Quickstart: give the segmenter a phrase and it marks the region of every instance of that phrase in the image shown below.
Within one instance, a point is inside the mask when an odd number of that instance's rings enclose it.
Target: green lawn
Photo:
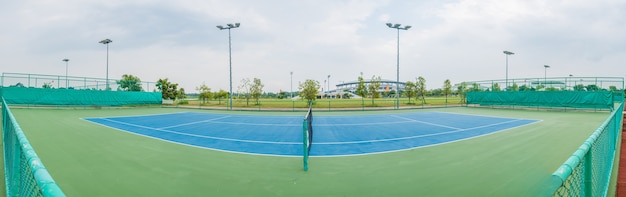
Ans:
[[[387,107],[392,108],[397,100],[394,98],[379,98],[375,99],[367,98],[362,99],[315,99],[313,107],[315,108],[330,109],[346,109],[348,108],[357,109],[379,107]],[[233,108],[254,109],[274,109],[278,108],[283,109],[301,109],[308,108],[308,102],[304,100],[278,99],[259,99],[258,105],[255,99],[233,99]],[[404,98],[399,98],[400,108],[416,108],[437,106],[458,105],[460,104],[460,98],[451,96],[446,99],[445,97],[426,97],[424,102],[420,100]],[[229,102],[226,98],[221,100],[209,100],[205,101],[193,100],[188,100],[186,104],[181,104],[182,106],[193,107],[209,107],[226,108]]]
[[[551,175],[607,117],[608,113],[524,111],[458,107],[452,108],[365,112],[319,112],[315,115],[383,113],[400,113],[432,110],[459,113],[543,120],[537,123],[484,136],[456,142],[405,151],[371,155],[340,157],[311,157],[308,172],[302,171],[302,158],[247,155],[192,147],[140,136],[90,123],[80,119],[87,117],[122,116],[195,111],[210,113],[248,113],[260,115],[294,114],[303,116],[302,112],[235,112],[164,108],[67,110],[63,109],[12,109],[15,115],[36,151],[58,184],[68,196],[543,196],[548,195],[544,188]]]

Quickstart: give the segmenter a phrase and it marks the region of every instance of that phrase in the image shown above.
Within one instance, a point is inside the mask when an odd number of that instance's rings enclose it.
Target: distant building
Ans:
[[[356,93],[356,90],[359,83],[358,81],[351,81],[353,82],[348,82],[337,84],[335,90],[326,91],[323,93],[328,94],[335,94],[348,91],[346,92]],[[404,90],[405,84],[405,82],[397,82],[392,80],[382,79],[381,78],[379,92],[387,92],[392,91],[397,92],[396,88],[396,84],[398,84],[400,90]],[[369,80],[365,80],[364,83],[367,89],[368,85],[369,87],[370,81]]]

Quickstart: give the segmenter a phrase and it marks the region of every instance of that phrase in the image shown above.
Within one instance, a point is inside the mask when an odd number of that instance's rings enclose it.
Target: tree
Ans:
[[[466,98],[467,86],[466,82],[462,82],[457,88],[457,93],[460,97],[461,98],[460,101],[461,104],[466,102]]]
[[[519,87],[517,83],[513,83],[513,85],[511,87],[510,91],[519,91]]]
[[[615,86],[609,86],[609,90],[613,92],[616,92],[617,91],[617,87]]]
[[[176,98],[179,99],[183,99],[187,97],[186,93],[184,88],[180,88],[177,92]]]
[[[367,95],[368,94],[364,79],[362,76],[359,76],[358,79],[358,84],[356,90],[356,94],[359,95],[362,99],[362,104],[364,103],[364,99]]]
[[[238,92],[241,93],[243,93],[244,98],[246,99],[246,106],[248,106],[249,105],[250,93],[251,88],[250,87],[251,85],[250,80],[249,78],[245,78],[241,80],[241,84],[238,88]],[[241,95],[242,94],[238,95],[241,96]]]
[[[577,91],[585,91],[585,89],[584,85],[580,84],[578,84],[574,86],[574,90]]]
[[[305,99],[310,103],[314,100],[315,100],[319,92],[318,91],[320,88],[320,83],[317,81],[311,79],[307,79],[305,82],[300,84],[299,87],[299,94],[298,94],[300,97]]]
[[[118,85],[118,90],[127,91],[143,91],[140,78],[129,74],[124,74],[123,76],[122,74],[122,79],[116,81],[116,82]]]
[[[445,95],[446,101],[445,101],[447,105],[448,99],[448,95],[452,93],[451,86],[452,88],[451,81],[448,79],[447,78],[444,82],[443,89],[443,94]]]
[[[49,89],[53,88],[52,82],[44,82],[44,85],[43,83],[42,88],[47,89]]]
[[[519,91],[530,91],[530,89],[527,85],[523,85],[519,87]]]
[[[441,88],[436,88],[438,89],[427,90],[426,95],[431,96],[441,96],[445,95],[443,93],[443,89]]]
[[[160,79],[158,80],[156,85],[158,89],[162,92],[162,98],[165,99],[172,99],[174,100],[178,98],[184,98],[184,89],[181,88],[179,91],[178,86],[178,84],[169,82],[168,78],[164,78],[166,79]]]
[[[223,98],[227,98],[229,94],[230,93],[224,90],[220,89],[217,93],[216,91],[213,95],[215,97],[213,98],[218,100],[218,104],[221,104],[221,99]]]
[[[20,82],[19,82],[14,85],[10,87],[26,87]]]
[[[585,85],[585,89],[588,91],[598,91],[599,89],[599,87],[595,84],[590,84],[586,86]]]
[[[352,93],[351,95],[348,91],[347,93],[347,90],[344,90],[344,92],[342,96],[342,98],[346,99],[350,99],[352,95]]]
[[[207,86],[206,85],[204,81],[201,86],[197,87],[196,88],[196,89],[199,93],[199,97],[198,97],[201,101],[202,103],[206,103],[207,100],[211,98],[211,89]]]
[[[408,103],[411,104],[411,97],[416,97],[416,87],[415,83],[411,82],[412,81],[407,81],[404,88],[405,90],[405,94],[408,98]]]
[[[254,77],[253,82],[250,86],[250,91],[252,98],[254,98],[256,101],[256,105],[258,105],[260,104],[259,99],[263,92],[263,89],[264,85],[262,84],[260,79]]]
[[[424,78],[420,76],[417,81],[416,84],[416,90],[419,95],[421,95],[422,99],[422,104],[426,103],[425,102],[425,94],[427,93],[426,90],[426,82],[425,78]]]
[[[500,85],[498,83],[494,83],[492,86],[492,91],[497,92],[501,91]]]
[[[376,77],[377,76],[372,76],[372,78],[370,81],[368,88],[369,95],[371,96],[372,100],[372,105],[374,105],[374,99],[380,97],[380,92],[378,91],[380,88],[381,81],[381,77],[380,76]]]
[[[470,91],[478,92],[481,91],[480,86],[479,84],[475,83],[474,84],[473,82],[472,87]]]
[[[277,96],[278,99],[284,99],[286,96],[286,92],[285,92],[281,90],[280,90]]]

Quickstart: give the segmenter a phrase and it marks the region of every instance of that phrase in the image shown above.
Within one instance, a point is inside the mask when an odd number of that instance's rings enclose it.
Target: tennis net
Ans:
[[[312,125],[313,118],[312,113],[312,106],[310,105],[307,113],[304,118],[303,123],[303,167],[306,172],[308,169],[308,160],[310,152],[312,141],[313,136],[311,135],[313,134]]]

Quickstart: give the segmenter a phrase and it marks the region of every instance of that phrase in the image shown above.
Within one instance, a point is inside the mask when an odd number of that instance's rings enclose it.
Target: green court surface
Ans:
[[[227,113],[231,112],[185,109],[158,108],[118,109],[29,109],[12,108],[13,113],[39,156],[50,173],[67,196],[546,196],[551,195],[546,186],[552,174],[608,116],[608,112],[557,112],[457,107],[436,109],[364,112],[316,112],[316,115],[379,113],[399,113],[421,111],[438,111],[493,116],[543,120],[537,123],[462,141],[398,152],[368,155],[341,157],[310,157],[308,173],[302,170],[302,158],[250,155],[224,152],[187,146],[149,138],[93,124],[80,118],[156,114],[189,111],[212,113]],[[303,113],[279,112],[232,112],[262,115],[303,115]]]

